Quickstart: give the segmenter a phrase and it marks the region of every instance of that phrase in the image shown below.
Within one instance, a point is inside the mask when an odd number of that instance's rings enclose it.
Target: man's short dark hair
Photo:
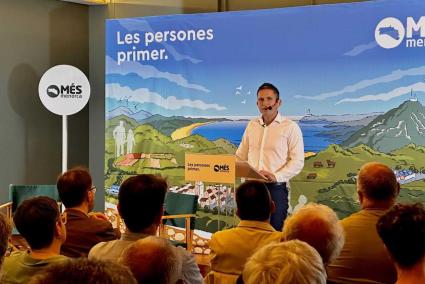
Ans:
[[[398,183],[396,177],[394,173],[389,167],[384,164],[376,162],[369,162],[362,166],[359,173],[357,182],[359,190],[363,192],[367,198],[372,200],[379,201],[384,201],[389,200],[397,196],[398,188]]]
[[[24,237],[32,249],[39,249],[48,247],[53,241],[55,234],[56,224],[60,216],[57,202],[49,197],[41,196],[39,197],[35,197],[24,201],[17,209],[13,217],[15,225],[20,234]]]
[[[133,232],[140,232],[153,224],[159,216],[162,210],[168,186],[166,181],[161,177],[150,174],[143,174],[128,178],[120,187],[118,199],[119,199],[119,212],[129,230]]]
[[[82,204],[86,196],[87,191],[89,191],[91,187],[92,183],[92,179],[90,173],[86,169],[82,168],[75,168],[65,172],[58,178],[57,183],[57,187],[60,198],[66,208],[70,208],[78,206]]]
[[[128,268],[115,262],[98,260],[97,259],[91,260],[84,258],[76,258],[48,265],[44,270],[34,276],[29,283],[32,284],[54,284],[58,283],[65,284],[85,283],[102,284],[135,284],[137,283]]]
[[[257,93],[257,97],[260,90],[272,90],[276,95],[276,100],[279,100],[280,94],[279,96],[279,91],[273,84],[269,83],[264,83],[258,88]]]
[[[378,220],[376,227],[379,235],[383,241],[389,252],[397,264],[404,268],[408,268],[413,266],[424,259],[425,255],[425,210],[423,204],[419,203],[409,205],[397,204]]]
[[[247,181],[239,186],[236,191],[236,200],[238,212],[238,215],[241,220],[248,220],[263,221],[267,220],[270,216],[271,212],[271,199],[270,194],[267,188],[263,182],[257,181]]]
[[[9,236],[10,238],[11,232],[11,225],[7,217],[2,213],[0,213],[0,268],[3,261],[3,257],[5,256],[8,246]]]

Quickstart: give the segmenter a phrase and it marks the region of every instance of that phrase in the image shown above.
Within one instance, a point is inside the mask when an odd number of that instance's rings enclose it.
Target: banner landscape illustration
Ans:
[[[383,162],[393,169],[401,185],[400,201],[425,202],[425,3],[421,0],[397,0],[265,10],[107,20],[106,25],[106,78],[105,183],[107,208],[116,204],[119,186],[128,176],[144,173],[159,174],[167,179],[172,191],[199,195],[197,228],[209,232],[233,226],[237,220],[234,216],[233,185],[186,182],[184,178],[184,153],[221,154],[235,154],[248,121],[259,114],[256,104],[256,89],[264,82],[271,82],[279,88],[283,102],[280,112],[298,123],[303,133],[306,157],[304,170],[291,181],[291,211],[312,200],[332,207],[341,219],[359,208],[355,186],[357,173],[362,164],[369,161]]]

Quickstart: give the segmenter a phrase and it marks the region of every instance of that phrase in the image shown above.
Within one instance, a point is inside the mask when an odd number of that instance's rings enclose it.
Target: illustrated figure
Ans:
[[[124,155],[124,147],[126,139],[126,133],[124,125],[124,121],[120,120],[119,125],[114,128],[113,133],[113,137],[115,141],[115,146],[116,152],[115,150],[116,157],[119,157],[120,155]]]
[[[294,208],[292,213],[295,213],[304,206],[307,202],[307,198],[306,196],[301,194],[298,199],[298,203]]]
[[[133,146],[135,145],[135,141],[134,134],[132,130],[133,129],[129,129],[127,135],[127,149],[126,153],[129,154],[129,153],[133,153]]]

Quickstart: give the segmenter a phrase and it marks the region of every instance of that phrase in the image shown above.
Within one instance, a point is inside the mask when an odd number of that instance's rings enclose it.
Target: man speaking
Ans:
[[[279,114],[278,109],[282,103],[279,97],[279,91],[275,86],[269,83],[264,83],[258,88],[257,95],[257,106],[261,114],[259,118],[251,120],[248,124],[236,153],[237,157],[242,160],[247,161],[253,167],[266,177],[266,185],[276,206],[276,211],[272,214],[270,222],[272,226],[279,231],[282,229],[284,219],[286,218],[288,206],[288,195],[287,182],[301,171],[304,165],[304,148],[302,134],[298,125],[293,121],[283,117]]]

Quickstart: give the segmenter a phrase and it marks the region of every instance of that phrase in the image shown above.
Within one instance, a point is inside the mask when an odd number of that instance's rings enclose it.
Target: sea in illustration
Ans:
[[[402,191],[402,200],[425,200],[423,188],[425,169],[425,162],[417,158],[425,155],[425,107],[416,99],[408,99],[398,106],[384,113],[378,113],[347,115],[306,115],[297,121],[302,130],[305,143],[306,160],[304,170],[290,182],[294,202],[302,195],[310,201],[318,201],[330,205],[343,217],[356,210],[358,203],[354,198],[356,173],[362,164],[370,160],[381,161],[391,166],[398,175],[399,181],[408,191]],[[209,118],[167,117],[145,113],[145,117],[137,119],[137,114],[132,118],[133,113],[124,107],[114,109],[109,114],[107,133],[107,149],[108,157],[107,164],[108,188],[115,188],[123,177],[139,173],[160,173],[168,178],[174,189],[186,188],[187,192],[198,194],[200,206],[209,210],[230,210],[227,206],[217,209],[218,202],[209,200],[206,191],[194,185],[188,186],[183,178],[184,156],[186,152],[215,154],[234,153],[240,141],[248,120],[232,120],[228,118]],[[135,144],[133,152],[123,155],[114,156],[113,130],[123,124],[134,133]],[[228,200],[228,206],[234,206],[234,201]],[[391,145],[385,142],[391,138]],[[347,197],[347,190],[353,193]],[[111,198],[115,195],[110,190]],[[222,205],[227,203],[223,200]]]
[[[193,135],[200,135],[212,141],[222,138],[230,142],[236,146],[240,144],[243,133],[247,125],[248,121],[244,120],[245,121],[221,121],[199,126],[195,128],[192,132]],[[304,147],[306,152],[317,152],[324,149],[331,144],[338,144],[343,141],[341,137],[329,135],[326,135],[330,122],[316,121],[307,122],[297,121],[302,131],[304,140]]]
[[[237,225],[234,199],[235,185],[189,182],[184,179],[184,153],[221,154],[234,154],[239,144],[248,120],[259,114],[256,104],[256,90],[263,82],[271,82],[279,88],[282,101],[279,111],[297,122],[303,133],[305,152],[304,170],[290,180],[290,214],[308,202],[316,202],[329,205],[341,219],[360,209],[356,191],[357,173],[362,165],[371,161],[382,162],[392,168],[401,186],[399,202],[425,202],[425,81],[425,54],[422,47],[408,46],[404,35],[409,34],[408,42],[424,42],[419,32],[404,24],[408,16],[418,27],[425,7],[424,1],[412,0],[393,0],[390,5],[384,1],[371,1],[360,3],[224,13],[106,20],[105,92],[105,182],[106,206],[116,206],[120,183],[130,176],[147,173],[158,174],[166,178],[171,191],[198,195],[197,228],[203,231],[212,232]],[[154,54],[159,50],[168,56],[166,60],[124,60],[122,55],[139,51]],[[164,31],[180,33],[181,38],[193,30],[202,37],[189,40],[164,41]],[[389,23],[401,37],[393,38],[394,32],[379,24],[384,17],[398,24]],[[117,33],[131,40],[137,34],[141,42],[117,40]]]

